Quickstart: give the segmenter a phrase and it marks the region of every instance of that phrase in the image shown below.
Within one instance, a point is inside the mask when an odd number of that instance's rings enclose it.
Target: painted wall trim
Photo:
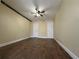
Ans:
[[[60,42],[61,41],[56,40],[59,45],[70,55],[73,59],[79,59],[79,57],[77,56],[72,52],[65,46]]]
[[[1,0],[1,3],[8,7],[9,8],[17,13],[23,17],[31,22],[32,22],[30,19],[20,13],[9,5],[3,1]]]
[[[48,38],[55,39],[52,37],[48,37],[36,36],[31,36],[31,38],[37,37],[35,38]]]
[[[29,37],[31,38],[35,38],[46,39],[55,39],[53,38],[42,37]]]
[[[23,38],[12,41],[7,42],[3,43],[0,44],[0,47],[6,46],[17,42],[30,38],[31,37],[25,37],[27,38]]]
[[[52,37],[44,37],[40,36],[37,38],[54,38]]]

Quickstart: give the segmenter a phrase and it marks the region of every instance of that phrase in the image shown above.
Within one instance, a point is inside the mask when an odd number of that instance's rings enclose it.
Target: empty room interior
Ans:
[[[0,59],[79,59],[79,0],[0,0]]]

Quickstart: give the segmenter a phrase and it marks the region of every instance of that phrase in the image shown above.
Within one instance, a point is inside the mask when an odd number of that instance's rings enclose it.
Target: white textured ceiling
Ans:
[[[42,17],[36,17],[29,12],[34,12],[34,11],[36,7],[34,4],[34,1],[36,1],[37,5],[38,3],[39,10],[45,10],[46,11],[44,16],[43,17],[43,18],[47,18],[46,17],[51,19],[52,18],[54,17],[56,13],[60,6],[61,2],[61,0],[4,0],[2,0],[6,3],[19,12],[30,19],[33,20],[37,18],[40,19]]]

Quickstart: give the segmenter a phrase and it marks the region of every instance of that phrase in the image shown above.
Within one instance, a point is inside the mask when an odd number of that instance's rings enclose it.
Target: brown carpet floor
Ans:
[[[54,39],[48,39],[34,38],[29,38],[29,39],[18,42],[7,46],[3,47],[0,48],[0,59],[72,59],[59,45]]]

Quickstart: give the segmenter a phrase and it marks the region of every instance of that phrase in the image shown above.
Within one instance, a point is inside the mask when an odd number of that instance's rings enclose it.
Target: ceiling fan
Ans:
[[[35,10],[36,12],[32,15],[35,15],[37,17],[38,16],[42,16],[42,18],[45,12],[44,10],[42,11],[40,11],[37,7]]]
[[[36,16],[36,17],[41,16],[41,17],[49,15],[47,13],[47,11],[54,10],[54,8],[57,9],[61,8],[57,6],[58,7],[54,6],[56,7],[52,6],[52,5],[51,3],[49,7],[44,9],[41,11],[40,10],[40,6],[39,8],[38,1],[40,0],[32,0],[33,5],[35,6]],[[60,6],[59,3],[58,5]],[[55,9],[55,11],[56,11],[56,10]]]
[[[41,11],[39,10],[38,1],[36,0],[32,0],[33,3],[35,7],[35,15],[34,13],[35,17],[41,16],[42,18],[45,13],[44,9],[43,11]]]
[[[31,12],[29,13],[35,16],[36,17],[40,17],[38,16],[44,17],[42,16],[46,15],[46,11],[47,11],[51,9],[51,7],[41,10],[43,11],[38,10],[40,9],[38,5],[38,0],[32,0],[33,5],[35,6],[34,10],[36,11],[34,12],[33,12],[29,10],[24,10],[27,12]]]
[[[44,13],[48,10],[45,11],[45,10],[40,11],[39,8],[37,0],[32,0],[32,2],[35,7],[34,10],[36,11],[33,12],[27,9],[28,10],[22,10],[29,13],[35,16],[36,17],[42,16],[40,17],[42,17],[46,14]]]

